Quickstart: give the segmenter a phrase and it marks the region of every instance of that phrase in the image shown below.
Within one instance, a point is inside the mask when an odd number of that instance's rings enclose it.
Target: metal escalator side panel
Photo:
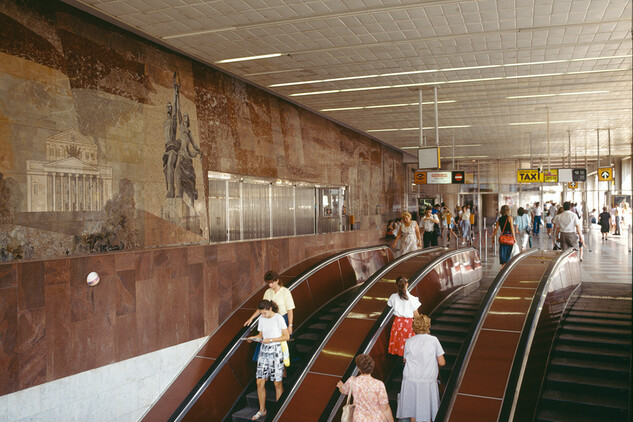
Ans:
[[[559,252],[530,250],[513,259],[498,275],[480,311],[478,322],[469,347],[465,350],[458,376],[451,379],[438,413],[437,420],[447,420],[458,421],[466,419],[473,420],[506,420],[507,415],[501,415],[504,397],[514,388],[513,383],[524,373],[515,369],[515,360],[523,358],[523,351],[531,340],[522,335],[526,327],[531,325],[533,316],[539,305],[543,290],[548,285],[547,281],[565,254]]]
[[[240,339],[248,335],[255,322],[249,327],[243,327],[243,322],[252,315],[267,286],[266,285],[239,305],[212,334],[190,363],[195,369],[185,368],[172,384],[146,414],[143,419],[148,421],[181,420],[201,397],[211,400],[209,405],[201,406],[200,415],[212,408],[212,414],[221,413],[224,408],[228,411],[254,374],[253,366],[246,363],[252,346]],[[306,260],[279,274],[291,291],[296,291],[299,301],[294,303],[303,308],[298,314],[296,320],[301,321],[302,313],[317,306],[310,293],[310,289],[306,287],[310,278],[319,278],[320,271],[327,266],[334,267],[335,280],[323,277],[320,284],[334,283],[330,286],[333,295],[344,286],[343,278],[351,279],[354,275],[342,274],[338,261],[352,255],[370,255],[372,263],[379,261],[373,254],[377,254],[383,258],[386,264],[394,254],[387,246],[381,245],[372,247],[356,248],[333,254],[323,254]],[[222,383],[222,388],[214,389],[214,397],[203,393],[212,382]],[[189,419],[196,419],[193,414]],[[313,286],[319,284],[314,280]]]

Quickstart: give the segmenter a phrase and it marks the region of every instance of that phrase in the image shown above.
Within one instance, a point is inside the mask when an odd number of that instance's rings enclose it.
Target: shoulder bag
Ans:
[[[499,236],[499,243],[503,245],[514,245],[515,241],[514,237],[509,233],[505,233],[505,229],[507,225],[508,221],[508,219],[506,219],[503,230],[504,233]]]
[[[346,404],[343,408],[342,411],[341,422],[353,422],[354,404],[350,402],[352,395],[353,387],[355,382],[355,378],[354,380],[351,384],[350,390],[348,395]]]

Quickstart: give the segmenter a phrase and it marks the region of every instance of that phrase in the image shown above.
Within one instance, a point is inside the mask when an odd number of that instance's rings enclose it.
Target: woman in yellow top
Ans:
[[[284,319],[287,325],[289,334],[292,334],[293,330],[293,310],[296,308],[289,288],[283,287],[283,283],[280,279],[279,274],[274,271],[268,271],[264,276],[264,281],[269,287],[264,294],[263,299],[272,301],[278,306],[278,312]],[[244,326],[249,326],[260,313],[257,309],[253,314],[244,324]],[[257,361],[259,351],[259,347],[257,347],[253,360]]]

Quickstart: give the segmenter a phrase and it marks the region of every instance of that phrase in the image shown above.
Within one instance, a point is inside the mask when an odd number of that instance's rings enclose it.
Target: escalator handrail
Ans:
[[[393,308],[385,304],[385,308],[374,324],[355,355],[368,353],[372,350],[382,332],[383,327],[389,322],[393,313]],[[457,249],[442,255],[418,271],[409,281],[409,290],[411,290],[439,263],[449,258],[463,253],[470,250],[476,252],[475,247],[466,247],[468,248]],[[335,391],[324,410],[319,420],[320,422],[331,421],[335,416],[340,406],[344,400],[343,395]],[[357,374],[358,370],[354,361],[352,361],[341,378],[346,379]],[[452,292],[449,296],[434,308],[435,309],[456,292]],[[459,287],[456,291],[462,290]],[[466,287],[467,285],[461,286]]]
[[[514,415],[519,395],[519,391],[529,356],[532,343],[540,317],[543,305],[546,299],[550,285],[553,279],[552,276],[574,251],[572,249],[568,249],[561,254],[557,259],[552,261],[543,275],[538,285],[534,296],[526,317],[516,350],[505,391],[499,416],[499,420],[513,420]]]
[[[222,351],[214,362],[201,378],[196,385],[188,394],[168,419],[171,422],[177,422],[182,420],[187,413],[204,392],[211,382],[232,356],[241,344],[241,339],[248,335],[257,322],[258,318],[257,316],[249,326],[243,327]],[[291,291],[297,286],[324,267],[344,257],[361,251],[370,252],[386,249],[391,250],[388,245],[380,245],[376,246],[356,248],[348,250],[335,254],[328,258],[315,264],[302,273],[286,286]],[[214,332],[214,334],[247,302],[255,295],[259,293],[259,290],[242,302],[225,320]]]
[[[525,251],[511,258],[500,271],[493,281],[486,294],[474,318],[475,324],[467,334],[464,344],[468,344],[468,347],[462,347],[454,363],[450,378],[446,385],[435,420],[437,422],[445,420],[455,400],[457,392],[464,375],[465,364],[472,354],[474,347],[474,339],[477,337],[483,326],[484,316],[488,313],[493,301],[506,278],[521,260],[537,252],[539,250],[534,248]]]
[[[276,402],[274,407],[269,411],[269,415],[274,415],[273,421],[277,421],[281,416],[303,380],[320,354],[324,347],[340,325],[344,321],[351,310],[373,286],[379,280],[394,267],[411,258],[440,250],[445,248],[435,247],[437,248],[425,249],[411,252],[399,257],[379,270],[368,279],[361,287],[353,298],[349,301],[325,336],[321,341],[320,345],[313,353],[309,360],[296,378],[296,382],[288,389],[284,391],[282,397]]]

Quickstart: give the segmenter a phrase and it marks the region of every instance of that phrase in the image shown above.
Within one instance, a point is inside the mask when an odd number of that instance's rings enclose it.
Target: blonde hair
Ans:
[[[429,334],[431,326],[431,320],[428,316],[424,315],[419,315],[414,317],[413,324],[412,328],[415,334]]]
[[[406,211],[401,214],[401,218],[409,217],[407,218],[411,219],[412,218],[411,214],[408,212]]]

